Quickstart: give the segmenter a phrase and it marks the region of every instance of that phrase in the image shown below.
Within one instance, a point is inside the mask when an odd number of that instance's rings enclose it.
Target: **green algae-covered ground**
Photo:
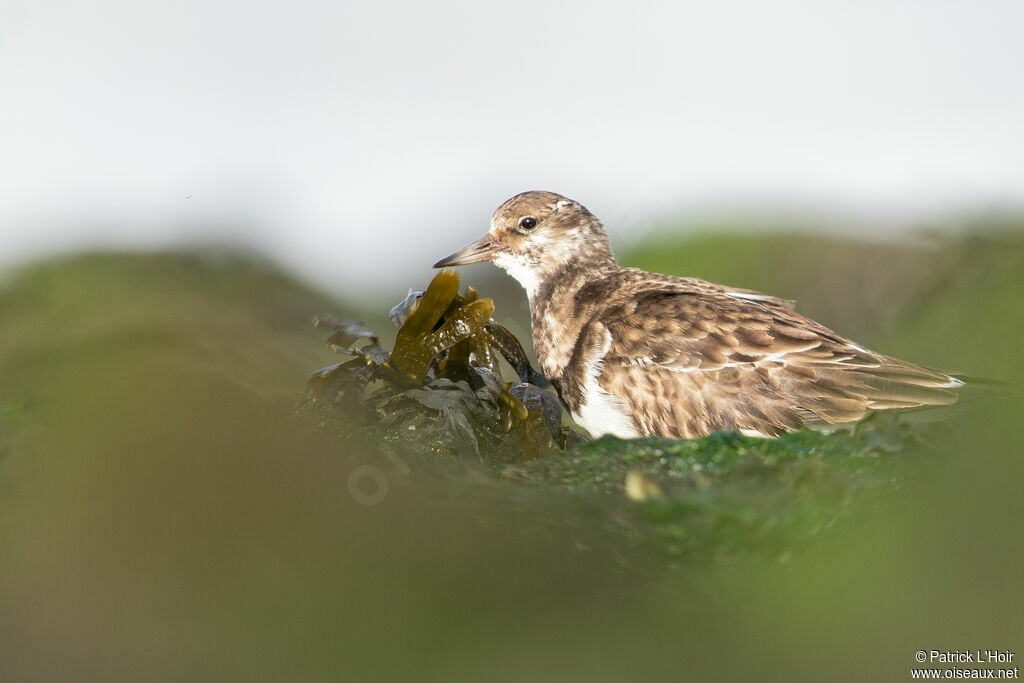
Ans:
[[[371,320],[395,302],[374,300],[374,292],[344,292],[338,302],[311,291],[258,261],[222,254],[99,254],[53,261],[10,273],[0,288],[0,679],[7,680],[852,680],[906,680],[918,649],[1018,648],[1024,637],[1020,569],[1021,402],[1007,396],[974,399],[936,422],[872,420],[855,431],[828,435],[807,431],[768,441],[727,433],[693,441],[602,439],[528,459],[442,456],[412,430],[398,439],[358,427],[323,404],[311,407],[301,393],[308,372],[336,360],[309,321],[320,312]],[[1009,231],[911,248],[762,236],[663,241],[622,258],[627,264],[718,279],[801,300],[801,309],[876,349],[930,365],[1016,382],[1024,376],[1020,342],[1024,326],[1024,239]]]

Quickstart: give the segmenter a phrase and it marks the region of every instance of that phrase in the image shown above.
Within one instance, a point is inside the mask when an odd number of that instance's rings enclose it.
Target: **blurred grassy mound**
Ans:
[[[35,265],[10,276],[0,292],[0,680],[472,680],[491,679],[906,680],[917,649],[1014,647],[1023,637],[1017,522],[1021,515],[1020,401],[1002,400],[971,404],[926,444],[887,425],[833,438],[803,433],[768,443],[725,434],[690,443],[602,440],[528,464],[492,466],[470,459],[425,467],[404,453],[381,457],[371,437],[345,431],[326,413],[319,431],[295,411],[306,373],[332,360],[309,321],[319,311],[360,317],[255,261],[225,254],[93,255]],[[923,363],[1013,381],[1024,377],[1019,345],[1024,328],[1024,238],[1008,234],[952,241],[923,250],[829,243],[797,237],[711,238],[663,243],[621,259],[631,265],[712,278],[801,300],[801,310],[880,350]],[[622,493],[628,482],[647,500],[637,505]],[[359,302],[376,310],[394,302]]]

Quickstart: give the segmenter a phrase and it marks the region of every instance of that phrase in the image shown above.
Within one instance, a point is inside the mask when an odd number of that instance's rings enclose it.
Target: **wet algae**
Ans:
[[[439,272],[424,293],[414,292],[392,310],[391,318],[399,326],[393,351],[385,351],[376,334],[358,322],[319,315],[314,324],[332,331],[327,341],[329,348],[354,358],[313,372],[306,388],[315,401],[336,406],[345,417],[379,429],[386,439],[428,444],[429,452],[453,457],[463,453],[502,462],[534,459],[578,441],[579,435],[563,425],[562,404],[548,382],[531,365],[518,339],[506,328],[491,318],[495,306],[491,299],[479,298],[472,286],[459,295],[459,277],[453,270]],[[502,358],[515,376],[513,381],[505,381]]]

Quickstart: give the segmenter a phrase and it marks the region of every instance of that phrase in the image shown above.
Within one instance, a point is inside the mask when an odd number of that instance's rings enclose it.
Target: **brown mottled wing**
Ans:
[[[694,278],[672,278],[692,292],[709,291],[724,294],[733,298],[758,302],[764,304],[775,306],[790,310],[796,310],[796,301],[765,294],[754,290],[724,286]]]
[[[672,292],[696,294],[723,294],[732,298],[753,301],[794,311],[796,307],[795,301],[769,295],[753,290],[726,286],[696,278],[671,276],[653,273],[634,268],[625,268],[620,270],[621,285],[627,288],[642,289],[656,289],[665,293]]]
[[[959,384],[949,376],[863,349],[822,326],[772,302],[738,299],[723,292],[681,293],[677,291],[650,291],[635,293],[628,302],[609,308],[600,315],[600,322],[611,333],[611,343],[598,381],[604,389],[627,403],[642,434],[692,438],[723,429],[752,430],[771,437],[810,424],[851,422],[863,418],[870,410],[952,404],[958,397],[951,389]]]

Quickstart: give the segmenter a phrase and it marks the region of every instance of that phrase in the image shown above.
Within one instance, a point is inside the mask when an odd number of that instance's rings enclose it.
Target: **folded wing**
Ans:
[[[955,403],[960,381],[946,374],[921,367],[865,349],[789,309],[785,302],[739,290],[681,292],[676,290],[636,292],[629,300],[604,311],[586,330],[590,345],[607,348],[597,381],[604,390],[623,401],[632,412],[639,433],[690,438],[727,428],[773,436],[807,425],[844,423],[860,420],[873,410],[914,408]]]

